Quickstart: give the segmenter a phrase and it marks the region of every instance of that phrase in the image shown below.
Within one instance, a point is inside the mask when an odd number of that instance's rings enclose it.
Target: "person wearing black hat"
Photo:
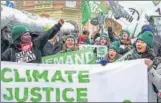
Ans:
[[[47,43],[48,39],[50,39],[59,31],[61,27],[64,23],[64,20],[62,19],[60,19],[57,24],[56,24],[49,30],[43,34],[42,34],[36,38],[33,39],[28,29],[25,27],[21,25],[16,26],[12,28],[12,32],[13,46],[5,51],[1,56],[1,60],[4,61],[20,62],[29,63],[39,63],[43,62],[41,60],[42,55],[41,54],[41,50],[45,45]]]

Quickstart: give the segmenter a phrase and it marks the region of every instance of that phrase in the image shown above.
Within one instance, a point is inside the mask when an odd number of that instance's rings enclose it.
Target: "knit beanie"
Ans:
[[[102,33],[100,38],[105,37],[109,42],[110,40],[106,33]]]
[[[28,31],[28,29],[23,26],[20,25],[18,26],[13,27],[11,33],[12,33],[12,37],[13,41],[17,40],[22,34]]]
[[[137,39],[144,41],[148,46],[148,47],[152,48],[153,46],[153,33],[148,31],[147,31],[145,32],[144,32],[137,37]]]
[[[120,32],[120,36],[122,36],[125,31],[128,35],[129,36],[130,36],[130,32],[127,30],[121,30]]]
[[[120,42],[119,41],[115,41],[114,43],[113,41],[109,48],[110,49],[112,49],[117,50],[115,51],[119,53],[120,51]]]
[[[146,25],[142,26],[142,32],[148,31],[152,32],[153,31],[151,26],[149,25]]]
[[[64,41],[68,40],[66,39],[69,38],[73,38],[75,43],[77,42],[76,38],[72,35],[71,34],[67,36],[66,37]]]

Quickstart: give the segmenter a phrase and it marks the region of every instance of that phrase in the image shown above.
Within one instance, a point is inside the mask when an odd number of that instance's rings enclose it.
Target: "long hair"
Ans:
[[[143,58],[147,58],[153,60],[155,56],[151,48],[147,46],[146,49],[147,50],[143,53],[139,53],[137,54],[141,54],[142,59]]]

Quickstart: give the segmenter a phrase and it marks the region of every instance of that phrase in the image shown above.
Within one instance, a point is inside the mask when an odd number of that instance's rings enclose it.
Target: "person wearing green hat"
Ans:
[[[100,40],[99,41],[94,44],[96,45],[103,45],[109,47],[111,43],[109,38],[108,38],[107,34],[103,33],[102,35],[101,33]]]
[[[131,60],[136,59],[145,58],[153,60],[154,58],[154,54],[152,50],[153,46],[153,36],[152,32],[147,31],[138,36],[136,41],[134,49],[133,48],[131,52],[130,50],[130,53],[125,54],[120,60]]]
[[[113,42],[110,46],[108,51],[105,57],[103,57],[105,58],[100,61],[100,64],[105,65],[108,63],[110,63],[115,62],[119,57],[120,59],[120,52],[119,54],[120,50],[120,42],[118,41],[114,41],[116,42]]]
[[[78,49],[77,45],[78,47],[77,42],[77,41],[75,37],[71,34],[67,36],[64,41],[63,50],[59,52],[61,53],[73,51],[77,50]]]
[[[59,31],[61,27],[64,23],[64,20],[62,19],[60,19],[57,24],[56,24],[50,29],[44,33],[39,35],[37,38],[32,38],[31,34],[27,28],[21,25],[18,25],[12,28],[12,34],[13,44],[10,49],[9,47],[2,55],[1,53],[1,60],[4,61],[20,62],[29,63],[39,63],[43,62],[41,60],[42,55],[41,54],[41,50],[45,45],[47,43],[48,39],[50,39]]]
[[[121,43],[120,48],[121,48],[120,53],[122,55],[126,53],[130,50],[132,49],[131,40],[130,36],[130,32],[127,30],[121,30],[120,33],[121,38],[120,39],[120,45]]]

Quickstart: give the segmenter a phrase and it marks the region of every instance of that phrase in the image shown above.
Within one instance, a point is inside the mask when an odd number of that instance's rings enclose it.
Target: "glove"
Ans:
[[[107,65],[107,63],[110,63],[106,60],[102,60],[101,59],[100,64],[103,66]]]

